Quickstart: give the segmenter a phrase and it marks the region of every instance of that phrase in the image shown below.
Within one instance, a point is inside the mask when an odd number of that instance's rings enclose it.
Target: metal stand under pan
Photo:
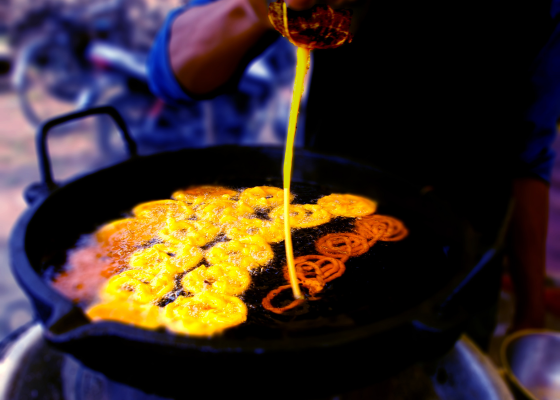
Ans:
[[[137,389],[108,379],[104,376],[83,366],[74,359],[50,347],[43,339],[41,326],[35,323],[27,326],[11,335],[0,344],[0,400],[25,400],[29,399],[54,400],[155,400],[163,398],[153,394],[147,394]],[[374,398],[378,400],[435,400],[439,399],[468,400],[474,399],[485,400],[514,400],[511,394],[492,363],[471,341],[467,336],[463,335],[450,351],[440,359],[431,363],[411,367],[383,382],[352,392],[330,397],[332,399],[354,399]],[[191,397],[196,386],[194,382],[186,383],[184,395]],[[200,394],[204,393],[205,397],[212,398],[212,388],[201,388]],[[333,375],[329,379],[336,378],[336,369],[332,368]],[[249,381],[246,389],[250,390]]]

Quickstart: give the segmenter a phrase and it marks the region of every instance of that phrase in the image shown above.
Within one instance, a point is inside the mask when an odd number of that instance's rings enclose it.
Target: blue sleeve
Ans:
[[[557,130],[557,122],[560,116],[560,23],[545,46],[541,51],[534,64],[531,79],[532,96],[533,100],[525,115],[525,120],[529,129],[525,138],[524,149],[521,154],[521,160],[524,170],[529,172],[532,176],[537,176],[546,181],[550,182],[555,155],[552,146]]]
[[[208,4],[215,0],[192,0],[185,6],[175,9],[169,13],[163,25],[159,31],[151,48],[147,63],[148,77],[148,81],[151,91],[157,96],[161,98],[168,103],[175,103],[183,101],[193,101],[185,91],[177,80],[171,67],[168,51],[168,46],[171,27],[175,19],[183,12],[192,7]]]

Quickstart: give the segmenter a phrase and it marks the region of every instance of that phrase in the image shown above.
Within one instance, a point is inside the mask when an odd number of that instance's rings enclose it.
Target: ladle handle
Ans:
[[[83,118],[90,116],[103,114],[111,117],[117,126],[123,140],[128,153],[131,158],[137,156],[137,146],[130,134],[127,126],[124,120],[118,111],[113,106],[99,106],[101,107],[90,108],[86,110],[65,114],[42,123],[38,130],[36,137],[36,145],[40,172],[41,176],[40,191],[50,192],[58,187],[53,178],[52,167],[47,144],[47,138],[50,131],[55,127],[71,121]],[[26,197],[28,201],[33,201],[33,194],[29,193]],[[36,184],[34,187],[30,187],[30,192],[37,192],[38,188]]]

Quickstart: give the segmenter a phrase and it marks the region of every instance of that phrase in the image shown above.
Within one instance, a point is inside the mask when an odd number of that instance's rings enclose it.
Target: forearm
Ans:
[[[510,271],[513,280],[516,298],[516,316],[514,322],[514,329],[543,326],[544,322],[544,289],[547,229],[549,202],[549,187],[545,182],[537,179],[526,178],[514,180],[513,193],[515,201],[515,209],[512,217],[509,241]]]
[[[267,6],[264,0],[221,0],[210,4],[191,8],[179,16],[173,23],[169,45],[170,63],[176,78],[186,91],[195,95],[203,95],[215,90],[230,80],[240,68],[244,67],[255,47],[266,45],[275,39],[276,35],[267,19]]]

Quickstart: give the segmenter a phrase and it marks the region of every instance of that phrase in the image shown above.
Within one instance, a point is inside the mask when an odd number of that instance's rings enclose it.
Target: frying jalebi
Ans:
[[[96,233],[96,238],[100,245],[109,249],[113,247],[118,248],[122,248],[123,244],[137,246],[141,246],[150,242],[153,238],[157,236],[157,232],[164,226],[166,220],[153,220],[132,218],[128,218],[114,221],[101,227]]]
[[[128,218],[115,221],[105,225],[97,231],[95,237],[100,249],[102,255],[110,260],[110,266],[107,271],[113,271],[109,275],[116,273],[128,268],[128,262],[130,255],[139,249],[145,246],[149,246],[157,237],[157,233],[162,226],[161,222],[155,222],[145,219]]]
[[[106,300],[119,299],[130,299],[141,304],[155,304],[174,289],[174,274],[160,273],[156,271],[150,271],[133,269],[122,272],[110,278],[102,290],[101,295],[102,299]]]
[[[210,267],[201,266],[185,275],[181,281],[183,287],[186,292],[195,293],[199,293],[205,290],[228,295],[238,295],[243,293],[249,286],[251,282],[251,278],[249,272],[245,269],[229,264],[223,264],[219,265],[214,265]]]
[[[173,218],[168,218],[165,226],[157,235],[167,243],[174,245],[189,244],[201,247],[207,244],[213,240],[219,235],[221,230],[219,226],[210,222],[204,221],[178,221]]]
[[[331,214],[318,205],[306,204],[304,205],[290,205],[289,207],[290,227],[295,228],[307,228],[321,225],[330,221],[332,217]],[[284,221],[284,207],[283,205],[276,208],[270,212],[270,217],[276,220]]]
[[[361,229],[365,234],[370,234],[374,237],[378,237],[378,240],[385,241],[398,241],[404,239],[408,234],[408,230],[400,220],[389,216],[377,215],[372,215],[370,216],[363,217],[356,221],[356,225],[357,229]]]
[[[202,220],[222,225],[232,224],[237,222],[239,218],[247,217],[253,215],[253,209],[246,204],[229,200],[221,199],[213,199],[213,200],[197,209],[196,214],[199,219]]]
[[[369,247],[367,239],[357,234],[351,233],[331,233],[333,234],[328,234],[320,238],[316,243],[316,250],[320,253],[327,256],[339,259],[343,262],[347,261],[349,257],[354,257],[366,253],[369,249]]]
[[[300,267],[314,265],[320,268],[322,272],[324,282],[326,283],[331,281],[343,275],[346,269],[344,263],[338,259],[332,257],[328,257],[320,255],[307,255],[305,256],[301,256],[295,259],[296,268]],[[285,277],[287,272],[285,271]]]
[[[242,300],[237,297],[214,293],[208,291],[204,291],[194,295],[193,297],[179,297],[174,301],[164,307],[160,320],[170,331],[200,336],[209,336],[222,331],[227,328],[238,325],[246,320],[247,314],[247,309]]]
[[[256,187],[245,189],[241,194],[239,198],[240,201],[256,209],[270,209],[283,204],[283,190],[279,188],[267,186],[259,186]],[[293,200],[293,194],[290,199]]]
[[[172,262],[173,253],[170,253],[170,249],[160,244],[157,244],[149,248],[138,251],[132,254],[129,261],[129,265],[131,269],[148,270],[156,269],[167,273],[174,274],[181,272]]]
[[[315,294],[320,292],[323,288],[325,284],[324,275],[320,265],[299,257],[294,260],[295,264],[297,278],[300,283],[309,290],[309,293],[313,298]],[[283,270],[285,279],[289,282],[289,274],[286,265]]]
[[[214,186],[206,185],[204,186],[196,186],[174,192],[171,197],[176,200],[185,202],[188,204],[193,202],[197,199],[209,199],[213,198],[230,199],[237,196],[238,192],[234,190],[220,186]]]
[[[298,257],[294,261],[298,283],[307,288],[310,296],[308,300],[316,300],[315,295],[321,291],[325,284],[339,277],[345,272],[346,268],[344,263],[350,258],[366,253],[377,240],[392,241],[402,240],[409,232],[401,221],[392,217],[377,215],[370,215],[357,220],[355,224],[355,233],[334,233],[328,234],[318,239],[315,245],[317,251],[324,255],[310,255]],[[292,286],[285,285],[271,291],[262,301],[264,308],[278,314],[302,304],[302,300],[295,300],[285,307],[273,307],[271,301],[281,292]],[[284,272],[284,279],[289,280],[288,270],[285,265]]]
[[[141,204],[136,206],[132,211],[137,218],[143,218],[153,220],[158,220],[165,221],[169,216],[176,220],[184,220],[194,215],[194,210],[183,202],[171,200],[160,200]]]
[[[151,304],[143,304],[125,299],[115,299],[110,301],[99,303],[91,307],[86,311],[86,315],[93,321],[106,320],[116,321],[127,324],[131,324],[137,326],[150,329],[154,329],[160,326],[159,316],[160,314],[160,308]]]
[[[237,240],[218,243],[211,248],[206,254],[206,259],[211,265],[227,263],[236,265],[243,268],[253,269],[266,264],[271,261],[274,255],[270,246],[261,236],[248,236]]]
[[[347,194],[333,194],[320,198],[317,202],[317,204],[333,215],[347,217],[362,217],[374,213],[377,207],[376,203],[373,201],[364,197]]]
[[[251,283],[251,275],[248,270],[267,265],[275,256],[269,243],[284,241],[283,189],[264,186],[247,189],[240,193],[224,187],[206,186],[174,192],[175,200],[154,201],[138,205],[133,210],[134,217],[115,221],[100,228],[95,234],[95,245],[87,248],[87,260],[96,259],[95,271],[101,271],[108,279],[98,292],[96,300],[89,296],[89,302],[95,301],[86,311],[92,320],[108,319],[150,328],[164,326],[171,331],[193,335],[211,335],[243,322],[247,317],[247,308],[238,297],[248,289]],[[290,205],[290,225],[295,229],[315,227],[331,221],[333,216],[356,217],[353,233],[330,233],[318,239],[315,244],[319,254],[301,256],[295,259],[296,277],[300,287],[305,288],[308,300],[317,300],[327,284],[345,273],[345,261],[366,252],[377,240],[392,241],[403,239],[409,232],[400,221],[392,217],[372,215],[377,205],[372,201],[359,196],[335,194],[318,199],[317,204]],[[283,307],[272,307],[273,300],[291,285],[285,285],[271,291],[262,301],[264,308],[278,314],[302,304],[304,299],[292,301]],[[59,275],[60,287],[74,283],[65,274]],[[179,277],[184,293],[178,292]],[[84,291],[72,289],[72,293],[80,293]],[[283,273],[288,280],[286,268]],[[164,307],[157,307],[171,301]]]
[[[303,299],[295,299],[287,305],[283,307],[274,307],[271,303],[274,298],[280,293],[285,290],[291,288],[291,285],[285,285],[277,288],[269,292],[267,296],[262,300],[262,304],[264,308],[268,310],[277,314],[281,314],[285,311],[296,307],[304,303],[306,301]]]
[[[197,247],[188,244],[183,246],[170,246],[161,244],[157,244],[149,248],[138,251],[130,257],[129,266],[136,269],[159,268],[174,268],[177,273],[184,272],[196,266],[202,260],[203,256],[201,249]]]
[[[282,221],[274,220],[270,221],[256,218],[240,218],[235,224],[231,224],[225,227],[226,236],[231,239],[238,239],[244,237],[256,235],[263,237],[267,243],[275,243],[284,240],[284,229]]]

